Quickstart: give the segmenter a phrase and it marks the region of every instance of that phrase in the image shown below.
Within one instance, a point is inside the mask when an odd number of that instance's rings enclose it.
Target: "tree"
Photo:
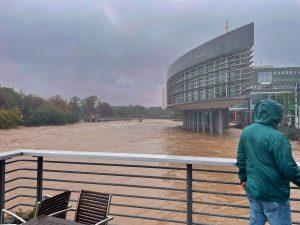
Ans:
[[[32,112],[37,109],[46,104],[46,102],[43,98],[30,94],[28,95],[23,95],[22,99],[21,106],[20,105],[21,112],[25,118]]]
[[[75,96],[73,97],[72,97],[68,103],[68,110],[70,111],[72,119],[74,122],[78,122],[80,120],[81,114],[80,106],[81,102],[81,99]]]
[[[98,105],[98,112],[100,115],[105,117],[106,116],[113,116],[113,109],[108,103],[104,102]]]
[[[33,126],[50,125],[61,125],[69,123],[72,123],[69,113],[52,104],[48,104],[41,107],[37,109],[30,113],[30,114],[25,122],[25,125]]]
[[[131,111],[132,109],[132,116],[135,117],[144,117],[146,114],[147,110],[144,106],[138,105],[134,105],[136,106],[132,106]]]
[[[15,108],[19,107],[21,103],[21,99],[22,95],[19,93],[15,92],[12,88],[4,87],[0,87],[0,108],[12,109]]]
[[[18,109],[8,110],[0,109],[0,129],[6,129],[10,128],[15,127],[21,124],[21,120],[20,111]]]
[[[113,112],[114,116],[119,117],[128,117],[127,110],[128,107],[126,106],[113,106]]]
[[[93,95],[91,96],[90,96],[84,99],[84,101],[82,107],[83,115],[87,117],[90,117],[91,115],[96,114],[97,110],[96,107],[98,103],[98,97],[94,95]]]
[[[61,96],[57,95],[53,95],[55,96],[51,96],[49,99],[49,102],[50,104],[55,106],[61,109],[62,110],[66,111],[67,109],[67,101],[66,101],[61,98]]]

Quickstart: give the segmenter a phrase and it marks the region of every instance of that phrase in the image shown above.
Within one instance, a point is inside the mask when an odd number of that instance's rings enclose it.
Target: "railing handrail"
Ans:
[[[236,177],[236,172],[231,170],[201,168],[193,167],[193,165],[234,166],[237,160],[231,158],[219,158],[146,154],[98,152],[45,150],[20,149],[16,150],[4,152],[0,153],[0,211],[5,208],[5,203],[14,201],[18,198],[24,198],[37,199],[33,201],[41,201],[42,197],[43,191],[64,191],[62,184],[69,186],[70,183],[83,187],[87,186],[100,187],[112,187],[118,190],[112,189],[112,194],[121,198],[131,198],[141,199],[136,203],[129,202],[128,204],[121,201],[114,202],[112,206],[134,209],[153,210],[180,214],[180,219],[176,219],[163,216],[136,215],[131,213],[112,213],[113,216],[147,220],[160,221],[184,224],[189,225],[198,224],[192,216],[203,216],[241,220],[248,220],[249,218],[243,215],[227,214],[216,212],[211,213],[207,210],[201,211],[193,211],[193,204],[200,204],[209,206],[230,207],[248,209],[249,207],[239,203],[217,202],[214,200],[206,200],[202,195],[213,195],[243,198],[247,196],[243,193],[223,190],[220,186],[214,188],[215,185],[240,185],[236,178],[232,181],[224,181],[223,177],[213,176],[213,179],[193,176],[193,172],[216,173],[222,173],[231,174],[229,178]],[[91,159],[133,162],[171,163],[180,164],[182,166],[169,166],[126,163],[119,163],[92,161],[79,159]],[[129,189],[136,190],[147,190],[152,189],[156,191],[166,191],[176,193],[176,197],[162,195],[126,193]],[[184,209],[169,207],[158,205],[158,207],[142,203],[144,199],[156,201],[169,202],[176,204],[186,205]],[[81,168],[73,168],[77,164],[81,165],[106,166],[114,166],[119,168],[116,172],[109,170],[90,170],[85,166]],[[180,174],[176,173],[164,173],[157,175],[149,174],[149,168],[156,169],[167,169],[171,171],[181,171]],[[19,162],[31,162],[36,163],[36,167],[28,167],[21,164],[21,167],[6,169],[6,165],[10,165]],[[18,202],[8,209],[14,209],[20,206],[34,206],[34,203],[29,203]],[[72,166],[72,169],[69,167],[51,169],[50,164],[55,164],[62,163]],[[127,173],[125,167],[147,169],[147,173],[144,171],[131,173],[132,171]],[[25,194],[19,191],[13,195],[13,192],[18,189],[23,189],[36,191],[36,194]],[[93,179],[80,179],[80,177],[75,178],[74,174],[89,175],[93,175]],[[26,156],[37,157],[34,159],[22,159],[5,161],[19,156]],[[19,173],[19,177],[13,176],[9,180],[7,175],[15,172]],[[26,181],[31,183],[30,185],[18,181],[15,186],[11,184],[18,180]],[[128,178],[138,179],[142,179],[143,183],[137,181],[132,183]],[[50,182],[55,182],[60,185],[54,187],[48,186]],[[205,188],[201,187],[203,183],[209,183],[209,187]],[[24,175],[23,171],[31,171],[31,175]],[[291,198],[291,201],[295,201],[299,202],[300,198]],[[3,220],[3,214],[0,214],[0,224]],[[292,213],[300,213],[300,210],[293,210]],[[106,181],[103,176],[113,178]],[[119,189],[126,190],[125,193],[119,191]],[[156,180],[164,181],[156,184]],[[9,188],[5,188],[6,184],[10,184]],[[187,219],[182,219],[185,213]],[[74,190],[78,194],[80,189]],[[186,171],[186,176],[181,172]],[[44,168],[44,162],[48,165]],[[146,178],[150,182],[144,182]],[[292,224],[300,224],[300,222],[296,222]],[[43,160],[48,157],[51,159]],[[193,183],[197,183],[194,187]]]
[[[215,166],[234,166],[237,160],[230,158],[218,158],[206,157],[184,156],[163,155],[155,154],[147,154],[125,153],[99,152],[73,151],[47,150],[20,149],[12,151],[4,152],[0,153],[0,160],[7,159],[14,157],[23,155],[26,156],[49,157],[79,158],[100,159],[104,159],[125,161],[148,162],[168,163],[187,164],[210,165]]]
[[[209,157],[183,156],[177,155],[146,154],[130,153],[101,152],[72,151],[56,150],[45,150],[23,149],[11,150],[13,151],[0,152],[0,160],[10,159],[11,158],[24,155],[24,156],[49,157],[79,158],[100,159],[118,160],[123,161],[150,162],[167,163],[190,164],[202,165],[217,166],[235,166],[237,160],[233,158]],[[300,162],[297,162],[298,166],[300,166]]]
[[[23,155],[22,154],[22,150],[18,149],[20,150],[5,151],[7,152],[0,152],[0,160],[4,160],[19,156]]]

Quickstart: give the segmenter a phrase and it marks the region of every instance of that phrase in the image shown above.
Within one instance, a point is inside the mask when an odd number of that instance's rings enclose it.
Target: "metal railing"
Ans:
[[[240,188],[236,173],[235,159],[161,155],[91,152],[41,150],[20,150],[0,153],[0,209],[5,208],[15,210],[20,208],[25,209],[34,207],[36,201],[40,201],[46,192],[50,194],[68,189],[73,190],[72,201],[75,205],[80,189],[96,190],[102,192],[108,192],[113,194],[111,213],[115,218],[112,224],[158,224],[207,224],[247,224],[249,208],[244,191]],[[295,209],[295,203],[299,203],[300,199],[294,197],[299,188],[292,187],[293,224],[300,224],[297,220],[300,210]]]

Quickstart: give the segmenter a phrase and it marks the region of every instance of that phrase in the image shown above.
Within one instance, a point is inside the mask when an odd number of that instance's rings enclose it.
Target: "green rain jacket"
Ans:
[[[242,133],[239,141],[237,159],[237,166],[239,169],[239,177],[241,181],[246,181],[246,193],[252,198],[258,200],[270,202],[282,202],[288,200],[290,196],[290,181],[300,187],[300,171],[292,155],[291,146],[289,141],[283,134],[276,130],[277,124],[281,121],[283,113],[283,107],[275,101],[271,100],[262,100],[255,106],[254,113],[254,121],[255,123],[245,128]]]

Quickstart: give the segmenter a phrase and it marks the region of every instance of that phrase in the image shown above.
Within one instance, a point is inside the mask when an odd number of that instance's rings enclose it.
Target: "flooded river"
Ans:
[[[233,158],[236,156],[236,149],[238,140],[241,130],[235,129],[229,129],[223,136],[199,133],[195,133],[183,131],[180,127],[181,123],[169,120],[145,120],[141,122],[135,120],[131,121],[123,121],[99,123],[80,123],[66,126],[26,127],[0,131],[0,151],[4,151],[24,148],[35,149],[89,151],[110,152],[139,153],[192,156],[220,157]],[[195,196],[199,200],[223,201],[246,204],[245,199],[239,200],[221,196],[210,196],[196,193]],[[197,205],[193,210],[210,212],[213,210],[222,213],[237,214],[237,209],[224,209],[221,207],[208,207],[204,205]],[[214,185],[206,186],[202,184],[196,184],[194,188],[202,190],[209,188],[210,190],[221,191],[242,192],[239,187],[218,187]],[[162,192],[158,190],[147,190],[147,195],[165,197],[178,197],[180,200],[186,198],[184,193],[177,194],[172,192]],[[224,222],[227,220],[219,220],[212,218],[202,218],[195,216],[196,220],[202,222],[209,222],[215,224],[246,224],[246,221],[232,222]],[[129,209],[128,212],[134,214],[138,213],[141,214],[146,213],[146,216],[163,217],[167,217],[170,215],[157,212],[150,213],[146,210]],[[184,183],[156,181],[158,186],[168,185],[172,187],[181,188],[185,188]],[[184,177],[185,173],[170,171],[165,171],[161,172],[153,172],[157,175],[163,175],[179,177]],[[142,224],[142,219],[137,222],[125,218],[115,220],[115,224],[129,224],[137,225]],[[298,143],[294,141],[293,146],[295,158],[300,162],[300,147]],[[215,174],[195,174],[193,178],[204,179],[209,179]],[[118,180],[109,179],[106,181],[113,182],[137,182],[131,179],[118,178]],[[113,193],[121,191],[120,188],[112,187],[104,187],[105,191]],[[82,188],[75,184],[70,184],[60,187],[75,190]],[[113,168],[113,172],[120,172],[135,173],[135,171],[128,170]],[[224,174],[216,178],[223,180],[232,179],[237,179]],[[58,174],[56,178],[74,179],[74,176],[70,176]],[[144,195],[146,190],[138,190],[134,189],[134,194]],[[161,207],[170,208],[167,203],[157,203],[156,207]],[[90,167],[86,166],[84,170],[92,170],[99,171],[99,167]],[[95,177],[82,175],[81,179],[91,180]],[[152,221],[144,224],[170,224],[161,222]],[[58,165],[54,168],[68,169],[67,165]],[[113,211],[118,213],[123,210],[113,206]],[[185,210],[184,206],[178,205],[174,209]],[[174,215],[173,219],[184,219],[186,218]],[[139,202],[129,202],[139,204],[147,204],[147,201]],[[248,212],[244,210],[239,214],[247,216]],[[148,184],[147,181],[136,181],[140,184]],[[77,167],[70,165],[69,169],[77,170]],[[147,171],[140,170],[139,174],[147,174]],[[49,182],[48,186],[52,187],[57,186]],[[98,190],[97,188],[91,186],[90,188]],[[102,171],[107,171],[104,167]]]
[[[100,123],[81,123],[73,125],[23,128],[0,131],[0,138],[1,142],[0,147],[2,151],[20,148],[43,149],[78,150],[89,151],[127,152],[136,153],[167,154],[174,155],[212,156],[221,157],[234,157],[236,142],[241,130],[230,130],[226,136],[211,136],[206,134],[185,132],[178,128],[182,123],[168,120],[144,120],[143,122],[133,121],[124,121]]]
[[[142,122],[134,121],[123,121],[99,123],[80,123],[72,125],[60,126],[28,127],[6,130],[0,130],[0,151],[12,150],[21,148],[38,149],[72,150],[85,151],[117,152],[140,153],[158,154],[179,155],[218,157],[235,157],[237,144],[241,130],[237,129],[230,129],[223,136],[200,133],[187,132],[180,129],[181,122],[177,122],[169,120],[145,120]],[[295,157],[300,160],[300,146],[296,141],[293,145]]]

